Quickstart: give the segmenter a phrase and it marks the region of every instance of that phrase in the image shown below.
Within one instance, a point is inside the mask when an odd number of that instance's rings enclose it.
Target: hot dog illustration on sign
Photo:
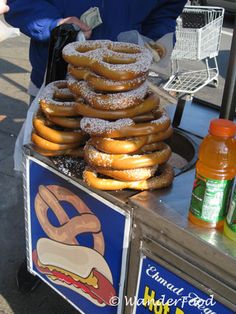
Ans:
[[[36,248],[32,254],[33,261],[35,266],[40,273],[44,275],[54,284],[63,286],[74,291],[83,296],[98,306],[103,306],[108,305],[111,298],[116,295],[113,285],[112,275],[109,267],[103,256],[105,251],[105,246],[100,221],[80,198],[69,190],[63,187],[56,185],[40,185],[38,192],[35,198],[35,209],[36,215],[42,228],[49,238],[40,238],[37,242]],[[93,248],[86,247],[79,244],[77,237],[80,234],[88,234],[92,234],[93,240]],[[78,214],[73,217],[71,219],[61,205],[64,201],[70,203],[75,209]],[[48,217],[48,212],[51,208],[60,225],[56,226],[52,225]]]

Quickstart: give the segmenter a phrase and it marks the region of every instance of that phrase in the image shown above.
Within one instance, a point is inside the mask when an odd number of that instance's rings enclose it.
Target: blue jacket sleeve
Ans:
[[[180,15],[184,7],[188,0],[168,0],[164,1],[162,5],[153,10],[145,20],[142,26],[142,34],[150,38],[155,40],[160,38],[166,34],[175,31],[177,17]]]
[[[20,29],[21,32],[33,39],[37,41],[48,41],[50,37],[51,30],[57,26],[58,21],[63,15],[59,12],[60,11],[47,1],[41,0],[42,1],[24,0],[9,0],[8,4],[10,8],[9,12],[5,16],[5,20],[11,25]]]

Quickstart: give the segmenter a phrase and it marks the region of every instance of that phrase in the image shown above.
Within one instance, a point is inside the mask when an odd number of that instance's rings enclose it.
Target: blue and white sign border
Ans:
[[[47,169],[83,191],[83,192],[87,193],[92,197],[98,200],[125,217],[125,223],[123,245],[122,259],[120,275],[120,283],[119,294],[118,296],[119,300],[123,300],[124,289],[125,281],[127,270],[127,263],[128,253],[130,238],[131,218],[130,214],[121,208],[117,206],[85,187],[81,185],[77,182],[39,160],[34,157],[25,155],[25,159],[23,176],[24,186],[24,199],[25,221],[26,246],[27,262],[28,270],[34,275],[38,276],[48,285],[71,304],[75,308],[84,314],[79,308],[61,293],[53,286],[36,272],[35,272],[33,268],[32,257],[32,241],[31,243],[32,235],[31,225],[30,204],[30,162],[34,162],[43,167]],[[120,314],[122,313],[123,302],[120,302],[117,308],[117,313]]]

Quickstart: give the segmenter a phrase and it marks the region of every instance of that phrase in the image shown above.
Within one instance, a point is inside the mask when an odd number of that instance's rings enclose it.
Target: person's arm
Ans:
[[[63,12],[59,12],[61,11],[47,1],[43,0],[39,0],[35,1],[31,0],[9,0],[8,2],[10,10],[5,16],[5,20],[11,25],[15,27],[20,28],[20,31],[31,38],[37,41],[49,41],[51,31],[57,26],[64,23],[73,23],[78,25],[85,34],[86,38],[89,38],[91,34],[91,30],[86,24],[82,22],[76,17],[70,17],[64,18]]]
[[[5,20],[11,25],[20,29],[21,32],[33,39],[37,41],[45,41],[49,40],[51,30],[57,26],[58,21],[61,17],[61,13],[52,5],[48,1],[40,0],[42,1],[22,0],[9,0],[8,4],[10,8],[9,12],[5,16]]]
[[[0,0],[0,14],[3,14],[9,11],[9,6],[5,3],[8,1],[4,0]]]
[[[167,34],[175,31],[177,17],[180,15],[184,7],[188,0],[166,0],[161,7],[158,7],[152,11],[143,23],[142,30],[142,34],[149,38],[156,40]]]

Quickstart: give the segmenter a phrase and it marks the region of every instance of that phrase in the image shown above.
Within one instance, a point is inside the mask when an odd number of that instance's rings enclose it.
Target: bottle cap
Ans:
[[[225,119],[213,119],[215,120],[211,120],[210,124],[209,131],[212,135],[226,137],[231,137],[235,136],[236,132],[236,124],[232,121]]]

